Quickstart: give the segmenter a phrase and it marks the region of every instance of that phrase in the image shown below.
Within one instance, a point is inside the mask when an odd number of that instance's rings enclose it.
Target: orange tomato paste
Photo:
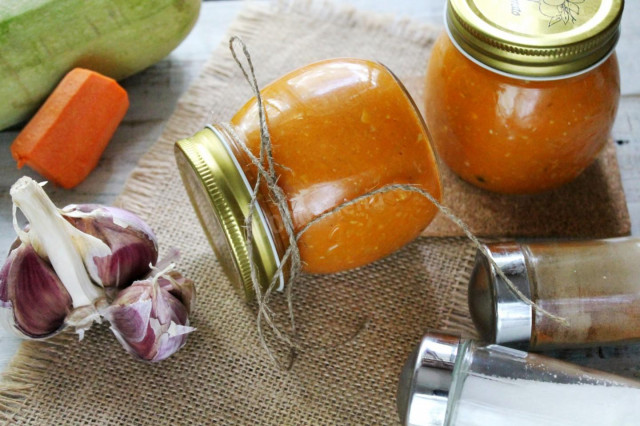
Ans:
[[[453,171],[465,180],[482,188],[505,193],[533,193],[553,188],[572,180],[591,164],[608,140],[617,109],[620,87],[618,65],[614,55],[592,70],[577,76],[551,81],[528,81],[499,75],[480,66],[463,56],[444,33],[435,42],[428,67],[426,82],[426,119],[437,153]]]
[[[379,63],[354,59],[337,59],[320,62],[298,69],[267,86],[261,91],[267,115],[279,184],[286,194],[296,231],[321,214],[352,199],[388,184],[409,184],[418,186],[439,199],[441,192],[437,167],[423,120],[407,92],[389,70]],[[329,273],[357,267],[388,255],[416,237],[430,223],[437,211],[434,205],[420,195],[394,191],[366,199],[337,212],[315,224],[303,235],[298,244],[305,271],[313,273]],[[234,143],[243,143],[257,156],[259,152],[260,136],[257,104],[254,97],[231,119],[231,125],[242,140]],[[233,150],[248,176],[252,176],[254,167],[236,144]],[[271,231],[280,237],[282,243],[288,240],[278,216]],[[274,217],[280,215],[272,204],[269,210]]]

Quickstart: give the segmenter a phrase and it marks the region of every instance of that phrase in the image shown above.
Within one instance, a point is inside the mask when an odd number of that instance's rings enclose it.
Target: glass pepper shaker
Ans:
[[[475,324],[484,340],[501,344],[521,343],[531,350],[593,346],[605,344],[619,344],[640,340],[640,239],[628,237],[614,239],[581,241],[522,243],[510,242],[485,245],[495,262],[516,287],[536,304],[545,310],[566,320],[565,324],[533,309],[512,292],[485,256],[478,252],[469,287],[469,308]]]
[[[405,364],[400,378],[397,399],[398,412],[404,425],[421,426],[512,426],[623,425],[636,425],[640,416],[640,382],[582,367],[538,354],[532,354],[493,344],[487,345],[445,333],[428,332]]]

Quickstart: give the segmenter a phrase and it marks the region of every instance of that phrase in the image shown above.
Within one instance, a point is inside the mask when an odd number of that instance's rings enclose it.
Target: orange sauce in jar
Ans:
[[[284,192],[295,232],[299,232],[319,216],[358,197],[390,184],[404,184],[416,186],[440,201],[441,191],[438,169],[424,121],[408,93],[397,78],[384,65],[366,60],[345,58],[322,61],[297,69],[263,88],[261,93],[272,145],[272,153],[278,185]],[[214,125],[176,144],[176,156],[183,180],[201,222],[214,249],[231,280],[238,286],[243,286],[247,297],[254,291],[251,282],[244,228],[257,171],[247,151],[259,158],[261,141],[257,100],[253,97],[235,115],[227,125]],[[298,241],[303,270],[312,273],[329,273],[356,268],[386,256],[417,237],[436,215],[437,208],[421,195],[399,189],[364,198],[329,215],[311,225]],[[257,194],[257,212],[253,217],[253,265],[259,269],[263,286],[272,278],[289,243],[280,213],[268,188],[263,184]]]
[[[587,3],[564,1],[512,1],[510,7],[498,7],[495,0],[446,0],[445,29],[433,46],[426,77],[426,119],[438,155],[461,178],[481,188],[504,193],[533,193],[552,189],[573,180],[594,161],[609,139],[618,106],[620,90],[619,70],[614,50],[618,37],[624,0],[591,0]]]
[[[608,141],[617,110],[620,90],[619,70],[615,55],[610,56],[604,63],[588,72],[571,78],[549,81],[530,81],[503,76],[486,69],[468,59],[452,43],[444,32],[434,45],[427,72],[426,99],[427,122],[438,154],[453,171],[465,180],[479,187],[505,193],[532,193],[554,188],[572,180],[591,164]]]
[[[379,63],[354,59],[338,59],[315,63],[299,69],[266,86],[261,92],[267,115],[279,184],[287,196],[296,232],[320,214],[361,195],[388,184],[415,184],[440,199],[440,183],[436,163],[421,116],[405,89],[390,71]],[[374,196],[337,212],[314,225],[301,238],[298,243],[305,271],[315,273],[336,272],[364,265],[389,254],[415,238],[432,220],[437,210],[435,206],[418,194],[394,191]],[[230,121],[242,141],[255,155],[259,155],[260,134],[256,101],[254,97]],[[283,228],[278,226],[283,241],[287,241]],[[244,166],[250,170],[252,166],[245,160]],[[270,212],[277,214],[272,205]]]

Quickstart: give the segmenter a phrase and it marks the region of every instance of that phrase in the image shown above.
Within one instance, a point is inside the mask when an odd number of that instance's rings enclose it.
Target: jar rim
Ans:
[[[226,133],[214,126],[207,126],[193,136],[176,142],[174,149],[179,171],[188,195],[209,242],[226,274],[236,289],[249,301],[256,298],[252,278],[252,259],[259,283],[263,291],[267,289],[276,273],[280,269],[281,261],[271,229],[264,210],[257,201],[252,219],[252,240],[253,256],[249,256],[249,248],[244,229],[253,193],[253,189],[225,137]],[[284,274],[280,274],[276,290],[283,291],[285,282]]]
[[[479,65],[499,74],[514,78],[530,80],[549,80],[569,78],[586,72],[598,66],[612,54],[620,35],[620,23],[625,0],[546,0],[532,1],[512,0],[510,9],[496,8],[494,3],[487,0],[448,0],[445,11],[445,28],[453,44],[468,58]],[[549,14],[549,10],[559,14],[554,17]]]

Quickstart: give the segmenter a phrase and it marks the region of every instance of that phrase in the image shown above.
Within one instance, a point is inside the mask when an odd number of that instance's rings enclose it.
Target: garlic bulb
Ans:
[[[22,243],[11,251],[0,272],[0,313],[11,330],[24,337],[37,338],[48,337],[55,334],[63,328],[67,315],[72,311],[72,300],[66,289],[50,265],[37,254],[31,245]]]
[[[188,316],[193,305],[195,294],[193,283],[172,269],[175,265],[171,264],[165,269],[160,271],[156,270],[152,277],[134,283],[129,287],[121,291],[118,296],[108,308],[103,311],[103,315],[111,324],[111,329],[116,337],[127,351],[143,360],[153,362],[161,361],[174,353],[184,346],[188,334],[196,329],[189,326]]]
[[[93,280],[104,287],[111,287],[122,288],[141,278],[150,271],[149,265],[156,264],[158,254],[157,241],[155,235],[148,225],[140,218],[134,214],[123,209],[92,204],[70,205],[61,210],[62,216],[77,229],[86,234],[96,237],[110,248],[111,253],[106,256],[85,260],[85,264]]]
[[[114,334],[127,350],[145,360],[153,362],[163,360],[184,346],[188,334],[194,330],[189,324],[188,317],[195,300],[195,291],[193,283],[174,270],[173,260],[179,256],[176,249],[169,250],[169,256],[154,267],[158,254],[156,237],[148,225],[137,216],[123,209],[92,204],[67,206],[64,210],[57,209],[39,184],[27,177],[23,177],[12,186],[10,193],[13,202],[14,228],[19,238],[12,246],[8,257],[0,270],[0,318],[21,337],[38,339],[51,336],[68,326],[73,327],[80,336],[95,322],[101,322],[102,316],[109,320]],[[23,230],[18,226],[17,213],[20,209],[29,223]],[[112,305],[108,305],[106,291],[114,292],[120,291]]]
[[[100,321],[98,310],[106,301],[103,289],[92,282],[84,266],[84,258],[105,256],[111,253],[110,249],[99,240],[76,229],[64,219],[39,184],[29,177],[22,177],[12,187],[10,192],[14,205],[14,227],[23,245],[32,247],[35,253],[44,261],[48,262],[71,298],[73,311],[65,318],[65,325],[74,326],[81,339],[85,330],[89,328],[94,321]],[[27,232],[17,226],[16,209],[20,209],[30,224]],[[21,285],[33,286],[37,280],[28,279],[29,284],[24,284],[22,280],[7,279],[9,296],[17,282]],[[41,309],[49,305],[49,301],[42,295],[35,306]],[[13,307],[24,302],[11,301]],[[20,275],[26,276],[29,272],[21,271]],[[10,264],[9,277],[14,266]],[[26,293],[34,294],[33,290]],[[15,310],[14,317],[18,320]]]

